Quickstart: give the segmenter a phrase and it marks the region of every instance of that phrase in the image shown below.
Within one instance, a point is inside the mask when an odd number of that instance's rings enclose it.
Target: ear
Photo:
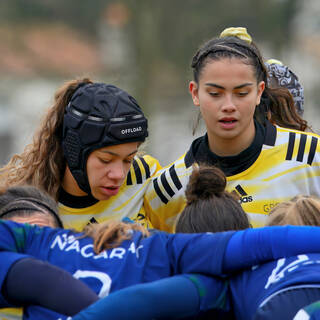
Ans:
[[[259,105],[261,100],[261,97],[265,88],[265,83],[266,82],[262,81],[258,84],[258,92],[256,105]]]
[[[200,106],[198,90],[198,84],[194,81],[190,81],[189,86],[189,91],[192,97],[194,105],[196,106]]]

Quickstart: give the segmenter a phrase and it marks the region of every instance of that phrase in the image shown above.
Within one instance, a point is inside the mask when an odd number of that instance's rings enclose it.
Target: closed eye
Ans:
[[[111,162],[111,160],[107,160],[105,159],[99,158],[99,161],[104,164],[107,164]]]
[[[134,157],[126,159],[125,158],[124,162],[130,164],[133,162],[134,158]]]
[[[240,92],[236,93],[239,94],[237,95],[241,97],[244,96],[248,95],[248,94],[247,90],[246,92]]]
[[[211,96],[216,97],[220,96],[220,93],[218,92],[209,92],[209,93]]]

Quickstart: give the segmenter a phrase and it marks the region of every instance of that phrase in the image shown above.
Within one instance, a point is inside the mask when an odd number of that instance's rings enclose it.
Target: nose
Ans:
[[[235,111],[236,109],[235,102],[234,104],[233,98],[231,94],[226,94],[224,99],[223,102],[221,109],[224,112],[230,113]]]
[[[118,180],[122,180],[126,177],[127,173],[128,170],[127,170],[121,160],[118,162],[114,163],[109,169],[107,174],[109,178],[110,179],[118,181]]]

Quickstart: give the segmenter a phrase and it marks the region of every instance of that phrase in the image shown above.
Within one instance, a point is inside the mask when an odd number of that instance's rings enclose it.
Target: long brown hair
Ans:
[[[119,246],[123,241],[132,238],[132,231],[137,231],[141,232],[144,237],[148,237],[150,232],[141,225],[136,223],[129,224],[122,222],[112,221],[108,221],[101,224],[91,224],[87,226],[84,230],[84,236],[88,236],[94,239],[94,250],[97,255],[104,250],[113,248]]]
[[[74,92],[80,84],[93,83],[89,78],[84,78],[69,81],[57,90],[54,97],[54,102],[45,115],[33,137],[32,143],[26,146],[24,150],[21,154],[15,154],[5,166],[0,169],[0,192],[13,185],[19,185],[30,184],[44,190],[55,199],[57,200],[58,196],[58,191],[65,171],[66,163],[63,154],[61,142],[62,126],[65,109]]]
[[[277,225],[295,225],[300,226],[305,225],[316,226],[320,226],[320,200],[318,197],[305,195],[298,195],[288,201],[285,201],[280,203],[270,211],[266,225],[270,226]]]

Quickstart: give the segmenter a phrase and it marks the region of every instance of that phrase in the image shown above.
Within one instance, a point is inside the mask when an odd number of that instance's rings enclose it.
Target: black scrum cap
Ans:
[[[115,86],[102,83],[85,84],[78,88],[73,95],[66,109],[63,124],[63,132],[62,143],[64,155],[71,172],[81,189],[89,194],[91,193],[86,170],[86,164],[89,154],[93,151],[102,147],[132,142],[143,142],[148,135],[147,126],[147,120],[135,99],[126,92],[120,89]]]

